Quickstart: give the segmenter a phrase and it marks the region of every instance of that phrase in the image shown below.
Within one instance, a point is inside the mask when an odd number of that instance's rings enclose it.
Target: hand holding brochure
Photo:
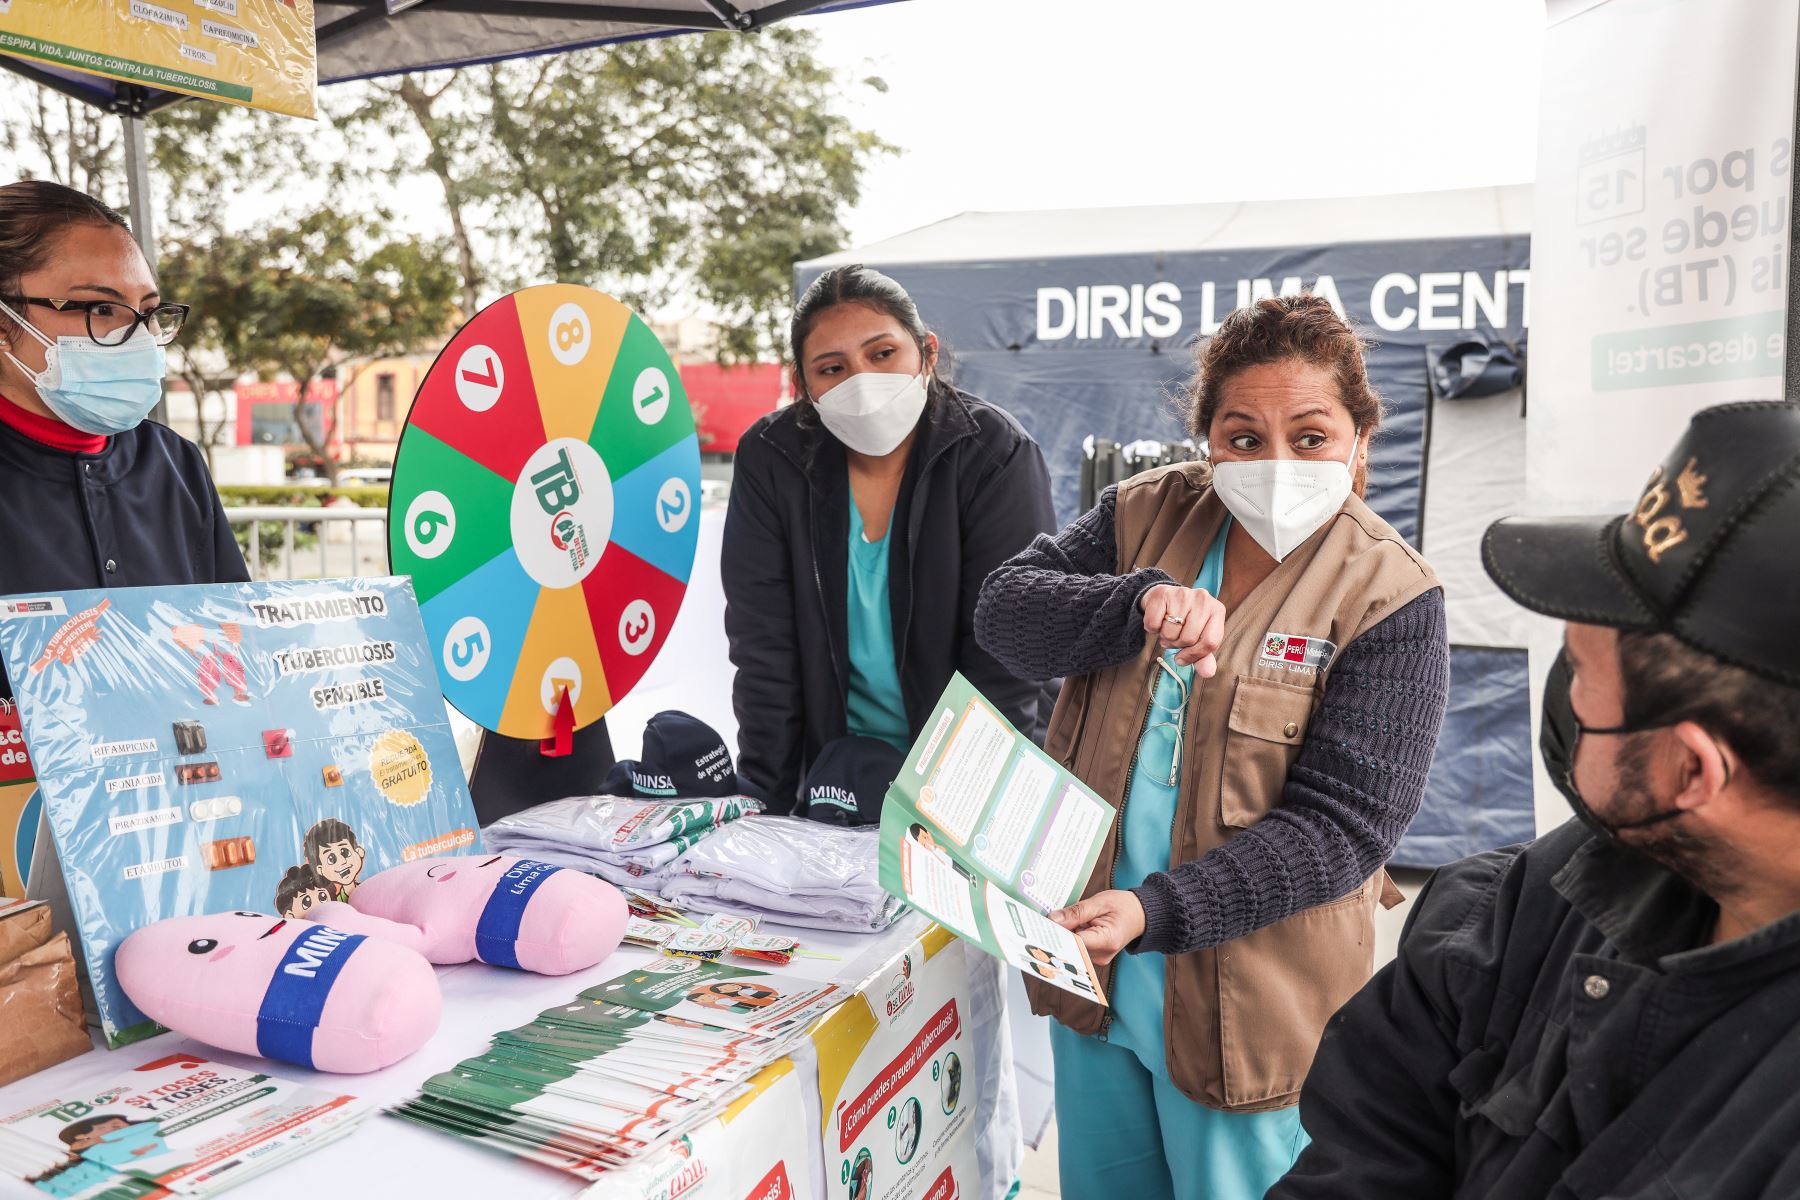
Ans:
[[[1103,1004],[1107,1003],[1083,943],[1044,915],[1079,898],[1116,816],[1111,806],[1013,729],[960,673],[954,677],[886,797],[881,824],[880,879],[882,886],[989,954],[1055,986]]]

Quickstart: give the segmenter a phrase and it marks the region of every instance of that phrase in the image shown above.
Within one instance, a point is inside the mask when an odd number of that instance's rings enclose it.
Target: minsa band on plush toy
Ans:
[[[245,912],[165,919],[131,933],[117,950],[113,964],[124,993],[147,1017],[177,1032],[216,1047],[285,1061],[327,1072],[358,1073],[379,1070],[410,1055],[437,1031],[442,1000],[434,970],[421,955],[405,947],[322,925]]]
[[[334,927],[392,941],[418,951],[433,963],[450,964],[475,961],[548,975],[566,974],[597,964],[621,944],[628,915],[626,901],[617,889],[593,876],[539,862],[502,856],[466,856],[420,860],[395,866],[358,885],[348,903],[332,901],[314,906],[307,917]]]

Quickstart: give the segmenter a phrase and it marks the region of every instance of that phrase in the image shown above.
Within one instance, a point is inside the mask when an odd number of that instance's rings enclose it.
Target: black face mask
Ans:
[[[1573,709],[1570,693],[1573,674],[1565,653],[1560,651],[1546,678],[1540,732],[1540,750],[1548,773],[1579,819],[1591,830],[1602,837],[1617,842],[1619,832],[1653,826],[1683,815],[1684,810],[1676,807],[1630,821],[1610,823],[1594,812],[1580,794],[1574,779],[1574,759],[1581,735],[1623,735],[1663,728],[1664,724],[1625,725],[1609,728],[1583,727]]]

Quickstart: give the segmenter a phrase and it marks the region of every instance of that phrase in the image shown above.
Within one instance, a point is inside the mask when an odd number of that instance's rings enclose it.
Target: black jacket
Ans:
[[[104,449],[92,455],[52,449],[0,424],[0,595],[93,588],[248,581],[249,575],[199,449],[166,427],[149,422],[110,438]],[[10,685],[0,671],[0,695],[11,696]]]
[[[797,405],[768,414],[746,432],[738,448],[722,554],[727,634],[736,674],[733,703],[739,724],[739,771],[745,785],[781,812],[791,808],[809,765],[825,744],[845,735],[849,669],[847,599],[849,488],[844,447],[815,421],[802,425]],[[898,669],[909,724],[915,736],[954,672],[960,671],[1023,732],[1038,736],[1040,685],[1015,679],[975,642],[974,611],[982,583],[993,568],[1055,526],[1047,472],[1039,447],[1009,414],[965,394],[939,391],[923,416],[894,511],[890,549],[890,599]]]
[[[1416,904],[1398,958],[1331,1019],[1300,1100],[1300,1121],[1313,1140],[1289,1175],[1267,1193],[1270,1200],[1454,1197],[1488,1200],[1596,1198],[1793,1198],[1800,1189],[1800,913],[1721,946],[1708,945],[1717,907],[1680,878],[1569,823],[1532,843],[1464,860],[1438,871]]]

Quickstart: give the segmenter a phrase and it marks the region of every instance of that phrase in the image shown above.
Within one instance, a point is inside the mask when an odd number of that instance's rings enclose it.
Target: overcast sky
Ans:
[[[884,77],[891,90],[856,102],[858,120],[902,150],[871,170],[850,224],[853,244],[865,244],[963,211],[1052,208],[1361,195],[1525,182],[1533,178],[1543,0],[906,0],[812,19],[827,60],[847,70]]]

